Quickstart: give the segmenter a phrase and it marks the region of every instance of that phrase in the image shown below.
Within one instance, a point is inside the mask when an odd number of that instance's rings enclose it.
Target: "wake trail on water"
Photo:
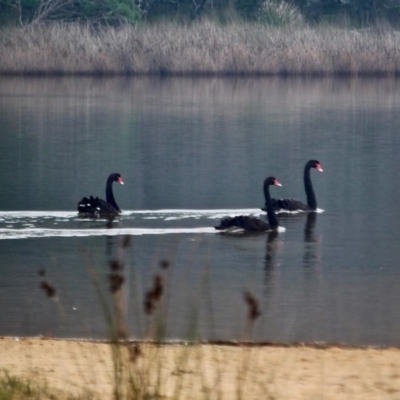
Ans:
[[[197,228],[124,228],[102,229],[37,229],[33,228],[17,229],[0,229],[0,239],[19,239],[34,238],[57,237],[77,237],[102,236],[135,235],[133,236],[144,235],[159,235],[172,234],[195,233],[215,233],[215,229],[212,227],[201,227]]]
[[[110,225],[106,219],[84,219],[79,217],[76,211],[0,211],[0,240],[9,239],[43,238],[50,237],[77,237],[100,236],[135,235],[195,234],[203,234],[216,233],[214,227],[215,221],[226,216],[249,215],[261,216],[266,214],[258,208],[254,209],[245,209],[171,209],[149,210],[125,210]],[[179,226],[179,221],[189,221],[183,222],[183,226]],[[185,226],[189,224],[202,226]]]
[[[169,216],[179,218],[194,218],[198,217],[219,218],[229,215],[252,214],[262,214],[263,212],[259,209],[204,209],[206,210],[196,209],[192,210],[188,209],[162,209],[158,210],[123,210],[119,218],[121,218],[138,215],[144,218],[148,216],[156,216],[161,219]],[[28,218],[74,218],[79,219],[77,212],[71,211],[0,211],[0,220],[15,218],[15,219]]]

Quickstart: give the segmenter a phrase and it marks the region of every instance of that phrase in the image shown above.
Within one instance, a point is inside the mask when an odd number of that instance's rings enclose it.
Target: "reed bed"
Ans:
[[[232,75],[301,75],[305,76],[322,75],[379,75],[396,76],[400,70],[400,33],[387,27],[359,30],[342,29],[331,27],[324,28],[296,27],[271,28],[262,25],[239,23],[222,26],[209,20],[189,25],[164,22],[156,25],[149,25],[94,28],[89,25],[55,23],[46,25],[9,28],[3,29],[0,36],[0,74],[5,75],[187,75],[195,76]]]

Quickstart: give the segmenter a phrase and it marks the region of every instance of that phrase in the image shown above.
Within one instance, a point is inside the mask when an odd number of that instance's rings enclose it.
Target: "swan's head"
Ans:
[[[118,183],[124,185],[124,183],[120,174],[118,173],[114,173],[113,175],[112,173],[113,180]]]
[[[266,177],[265,184],[268,185],[273,185],[281,187],[283,185],[274,177],[268,177],[267,179]]]
[[[315,160],[309,160],[307,164],[310,168],[314,168],[321,172],[323,172],[323,170],[321,166],[319,161]]]

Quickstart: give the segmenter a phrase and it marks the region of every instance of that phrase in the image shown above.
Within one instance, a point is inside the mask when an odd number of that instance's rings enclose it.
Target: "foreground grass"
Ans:
[[[45,381],[35,382],[34,380],[24,377],[24,378],[11,374],[6,370],[0,371],[0,400],[85,400],[94,399],[93,395],[88,393],[77,396],[72,395],[69,391],[63,390],[57,390],[48,386]]]
[[[174,344],[166,341],[163,332],[167,316],[164,305],[168,300],[173,265],[165,259],[161,260],[144,294],[142,306],[147,320],[146,340],[130,341],[125,288],[125,250],[130,244],[130,236],[125,236],[116,244],[106,277],[110,296],[106,295],[101,284],[104,274],[99,275],[91,261],[87,258],[88,270],[98,293],[108,327],[109,338],[108,342],[94,342],[74,340],[55,340],[47,338],[24,338],[0,337],[0,385],[0,400],[22,399],[143,400],[159,399],[184,400],[237,400],[282,399],[301,400],[318,399],[333,400],[347,398],[355,400],[398,399],[400,383],[400,349],[389,348],[383,350],[368,348],[358,349],[316,346],[256,346],[251,341],[254,325],[260,314],[258,300],[247,290],[242,295],[247,308],[247,317],[245,329],[245,341],[239,344],[229,343],[203,343],[193,335],[193,340]],[[57,287],[49,278],[44,268],[38,271],[40,279],[40,287],[46,296],[60,306],[60,299]]]
[[[400,32],[384,28],[358,31],[332,28],[300,28],[286,29],[270,28],[259,25],[234,24],[223,26],[207,21],[188,26],[168,23],[151,26],[147,25],[94,29],[89,26],[75,24],[65,25],[58,23],[34,27],[10,28],[2,31],[0,37],[0,74],[30,75],[61,75],[65,74],[98,75],[138,75],[145,74],[168,75],[387,75],[397,75],[400,70]]]

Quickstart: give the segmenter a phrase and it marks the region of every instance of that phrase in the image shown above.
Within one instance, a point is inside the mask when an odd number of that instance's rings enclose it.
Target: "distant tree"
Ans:
[[[302,14],[297,6],[286,1],[279,0],[264,0],[261,8],[258,14],[258,20],[271,26],[275,26],[290,25],[294,26],[303,24],[304,20]]]
[[[118,24],[127,22],[134,23],[140,19],[140,14],[133,0],[0,0],[0,11],[2,11],[12,20],[16,20],[23,25],[30,25],[55,20],[68,22],[75,21],[83,21],[95,23]]]
[[[400,0],[342,0],[345,9],[351,19],[361,25],[367,26],[375,23],[381,20],[385,20],[395,24],[400,22],[399,20],[400,14]]]
[[[292,4],[296,5],[301,11],[308,22],[317,23],[326,21],[335,23],[342,19],[347,19],[352,24],[360,26],[368,26],[381,20],[385,20],[395,24],[399,24],[400,10],[400,0],[291,0]]]
[[[263,5],[264,1],[265,0],[235,0],[235,9],[238,11],[239,15],[247,19],[256,19],[259,12]]]
[[[138,8],[141,14],[144,18],[153,20],[159,18],[170,18],[188,20],[196,19],[202,16],[210,10],[221,10],[221,5],[224,0],[135,0]]]
[[[155,21],[159,19],[172,18],[179,20],[192,20],[207,16],[211,16],[221,21],[228,20],[230,16],[266,23],[272,25],[293,24],[302,21],[313,24],[347,22],[351,25],[358,27],[369,26],[381,21],[387,21],[395,25],[400,25],[400,0],[0,0],[0,24],[11,23],[19,23],[23,25],[36,24],[55,20],[68,22],[75,21],[83,21],[98,24],[110,24],[114,25],[124,23],[134,24],[144,19]]]

